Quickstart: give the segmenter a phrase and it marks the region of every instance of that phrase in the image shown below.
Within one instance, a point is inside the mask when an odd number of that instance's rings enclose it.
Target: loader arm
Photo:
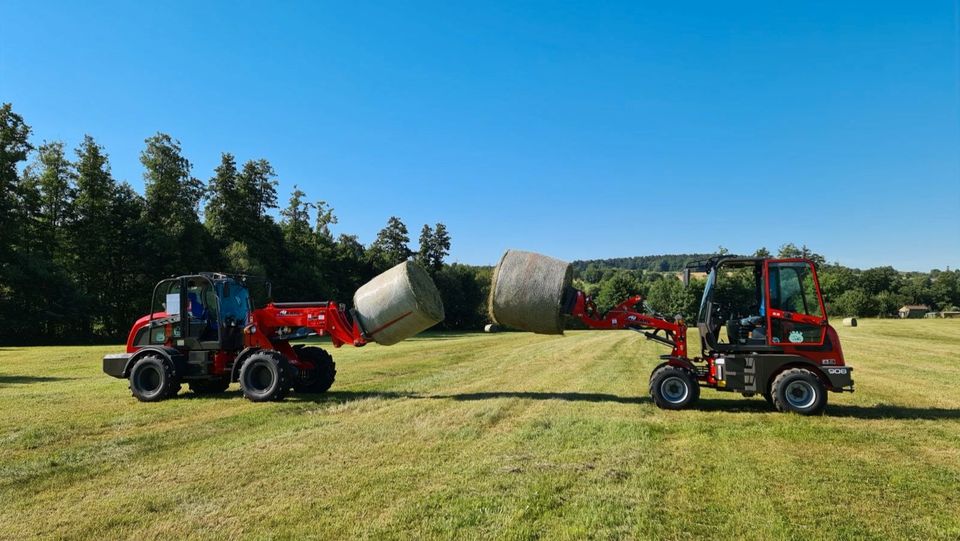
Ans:
[[[643,297],[639,295],[630,297],[605,313],[601,315],[592,298],[579,290],[570,290],[567,304],[570,308],[566,313],[581,320],[584,324],[593,329],[630,329],[642,333],[646,338],[673,347],[671,358],[687,358],[686,334],[686,326],[682,319],[669,320],[662,316],[643,313],[635,308],[643,304]]]
[[[357,318],[352,315],[343,304],[330,301],[320,302],[271,303],[253,312],[252,322],[245,330],[248,346],[269,347],[272,341],[278,338],[285,339],[285,335],[289,335],[300,329],[304,329],[322,336],[329,336],[334,346],[338,348],[344,344],[350,344],[357,347],[365,345],[368,341],[368,337],[363,331]]]

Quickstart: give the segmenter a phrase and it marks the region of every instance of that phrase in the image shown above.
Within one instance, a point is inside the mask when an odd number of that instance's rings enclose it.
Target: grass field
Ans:
[[[292,397],[283,403],[251,404],[235,388],[220,397],[196,397],[184,390],[177,399],[156,404],[136,403],[123,382],[101,374],[100,357],[117,347],[0,348],[0,537],[181,539],[188,536],[215,538],[422,538],[877,539],[959,539],[960,528],[960,321],[863,321],[859,328],[839,328],[848,362],[855,366],[856,394],[831,395],[826,416],[811,418],[770,412],[763,399],[705,390],[696,410],[672,412],[656,409],[646,395],[647,375],[665,349],[631,332],[573,332],[562,338],[522,334],[429,336],[389,347],[344,348],[334,352],[339,371],[337,383],[327,395]]]

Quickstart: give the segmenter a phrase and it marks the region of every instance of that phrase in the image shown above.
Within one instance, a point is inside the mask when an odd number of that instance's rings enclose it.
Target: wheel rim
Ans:
[[[799,409],[806,409],[813,405],[817,397],[817,391],[811,383],[799,379],[788,384],[784,392],[785,398],[790,406]]]
[[[677,376],[670,376],[662,381],[660,385],[660,390],[661,394],[666,401],[674,404],[681,403],[689,396],[690,391],[688,383],[682,378]]]
[[[157,368],[153,366],[145,366],[138,371],[136,379],[137,387],[146,394],[152,394],[156,392],[160,389],[162,382],[162,376]]]
[[[264,391],[268,389],[273,382],[274,377],[272,371],[265,365],[259,363],[251,367],[250,373],[247,380],[252,389],[258,391]]]

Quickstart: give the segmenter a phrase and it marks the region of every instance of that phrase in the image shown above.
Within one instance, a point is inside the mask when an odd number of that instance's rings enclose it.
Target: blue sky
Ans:
[[[65,3],[0,1],[0,101],[10,101],[33,127],[36,141],[60,139],[72,147],[88,132],[107,148],[115,176],[143,189],[139,156],[145,138],[160,130],[179,138],[198,178],[208,179],[223,150],[245,159],[267,157],[278,171],[283,203],[294,184],[333,205],[341,221],[333,232],[355,233],[368,243],[391,215],[401,216],[415,237],[422,223],[446,222],[453,236],[452,260],[491,265],[506,247],[530,249],[567,259],[710,251],[721,245],[737,253],[789,242],[805,243],[834,261],[861,267],[889,264],[908,271],[960,266],[960,40],[956,1],[894,2],[445,2],[429,3],[303,2]]]

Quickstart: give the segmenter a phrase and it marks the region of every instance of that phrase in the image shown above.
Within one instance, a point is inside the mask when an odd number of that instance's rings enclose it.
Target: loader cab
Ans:
[[[214,273],[203,273],[161,280],[154,289],[149,319],[144,328],[145,336],[138,336],[137,343],[147,345],[164,345],[180,349],[197,350],[240,350],[243,344],[242,331],[249,319],[251,308],[249,292],[245,285],[228,276]]]
[[[787,347],[823,345],[827,320],[814,266],[808,259],[771,259],[727,257],[710,260],[704,267],[709,270],[698,316],[698,325],[704,352],[733,353],[737,352],[782,353]]]

